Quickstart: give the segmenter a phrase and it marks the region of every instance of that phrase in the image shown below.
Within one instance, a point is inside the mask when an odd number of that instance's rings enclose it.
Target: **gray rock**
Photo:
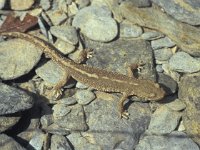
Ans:
[[[50,0],[40,0],[40,7],[41,5],[42,9],[47,10],[51,7],[51,3]]]
[[[100,68],[105,69],[109,71],[117,72],[122,74],[126,74],[127,69],[124,64],[134,64],[139,62],[142,61],[146,64],[139,75],[138,76],[143,78],[155,80],[155,70],[151,67],[149,66],[153,66],[152,50],[150,45],[149,42],[147,42],[143,40],[136,40],[122,39],[118,39],[118,40],[108,43],[101,43],[88,40],[85,40],[85,43],[86,47],[93,49],[95,55],[87,61],[87,65],[94,66]]]
[[[80,105],[87,105],[88,104],[95,99],[95,95],[92,91],[88,90],[78,90],[74,96],[76,97],[77,101]]]
[[[76,88],[85,89],[89,87],[85,85],[80,82],[77,82],[76,87]]]
[[[171,0],[167,1],[163,0],[154,0],[152,1],[162,7],[165,11],[167,13],[171,16],[172,16],[176,19],[182,22],[184,22],[193,25],[200,25],[200,14],[198,10],[200,6],[200,2],[197,0],[185,0],[178,2],[175,0]]]
[[[175,93],[177,90],[177,86],[178,88],[177,82],[169,76],[162,73],[158,73],[158,82],[163,85],[163,89],[164,89],[167,95],[169,95]]]
[[[162,73],[164,71],[162,67],[162,65],[156,65],[156,71],[160,73]]]
[[[14,79],[28,73],[37,63],[40,59],[42,53],[40,49],[35,45],[34,44],[30,44],[30,42],[24,40],[18,39],[13,39],[11,40],[5,41],[0,43],[0,78],[4,80]]]
[[[70,105],[76,104],[77,102],[76,98],[72,97],[66,97],[68,98],[63,98],[58,101],[59,104]]]
[[[60,38],[60,39],[69,43],[73,45],[76,45],[78,42],[78,38],[76,29],[74,27],[65,25],[61,25],[63,26],[53,26],[50,28],[50,32],[55,36],[58,38]]]
[[[185,109],[186,108],[186,104],[182,101],[179,99],[177,99],[169,103],[167,103],[164,105],[171,109],[175,111],[180,111]]]
[[[120,37],[127,38],[135,38],[140,36],[143,32],[142,28],[127,21],[123,21],[125,22],[120,23]]]
[[[181,132],[180,132],[175,131],[170,134],[161,136],[156,135],[152,135],[146,136],[141,140],[140,141],[135,150],[170,150],[199,150],[198,146],[188,137],[187,136],[185,133]]]
[[[25,0],[11,0],[10,2],[10,6],[12,10],[26,10],[32,7],[32,6],[35,2],[35,0],[27,0],[29,1]]]
[[[73,149],[70,145],[68,141],[64,136],[58,135],[52,135],[51,138],[51,144],[50,149],[53,150],[72,150]]]
[[[149,0],[130,0],[133,5],[137,7],[147,7],[151,6],[151,1]]]
[[[54,123],[52,124],[46,128],[45,127],[45,131],[52,134],[61,135],[66,135],[70,134],[70,131],[68,129],[62,128],[56,124]]]
[[[183,123],[186,129],[187,130],[185,130],[188,135],[200,135],[200,108],[199,110],[200,103],[199,99],[200,95],[200,73],[193,73],[195,74],[190,74],[183,77],[180,82],[179,87],[179,91],[178,96],[180,100],[184,101],[184,102],[186,105],[187,106],[185,112],[183,116]],[[193,136],[193,138],[198,145],[200,145],[200,140],[199,136]]]
[[[40,118],[40,122],[43,129],[46,128],[53,123],[53,119],[52,115],[44,115]]]
[[[0,9],[4,8],[6,0],[0,0]]]
[[[6,117],[2,116],[0,118],[0,132],[2,132],[10,128],[16,124],[19,120],[21,117],[17,117],[13,116],[14,117],[10,116],[8,117],[4,116]]]
[[[173,111],[164,106],[162,106],[156,110],[153,114],[151,118],[150,124],[149,125],[148,130],[147,132],[151,134],[167,134],[172,132],[177,126],[180,120],[181,116],[182,115],[178,112]]]
[[[5,150],[27,150],[23,147],[12,138],[8,136],[5,134],[0,134],[0,149]]]
[[[151,45],[153,49],[158,49],[166,47],[171,47],[175,46],[175,43],[171,41],[172,40],[167,37],[163,37],[165,38],[162,38],[155,40],[151,42]]]
[[[160,32],[153,31],[151,32],[144,32],[141,36],[142,39],[147,40],[154,40],[164,37],[164,36],[165,35]]]
[[[61,24],[66,20],[67,20],[68,17],[66,16],[68,15],[64,14],[66,13],[60,10],[56,9],[54,10],[50,10],[45,13],[49,15],[48,16],[53,24],[54,25],[56,26]]]
[[[28,149],[34,148],[34,150],[41,150],[45,141],[46,136],[43,132],[38,130],[38,132],[36,132],[36,133],[29,142],[29,144],[27,148]]]
[[[58,104],[54,105],[52,109],[53,109],[53,114],[54,118],[59,118],[64,116],[68,114],[69,112],[70,114],[71,109],[65,105],[63,104]]]
[[[170,58],[173,54],[171,50],[172,49],[166,48],[162,48],[164,49],[158,49],[154,51],[154,55],[156,60],[162,61],[166,61],[170,59]]]
[[[68,139],[72,144],[75,150],[102,150],[102,148],[98,145],[93,144],[93,142],[86,138],[80,133],[76,132],[78,133],[73,133],[67,136]]]
[[[85,120],[84,110],[83,110],[82,106],[78,105],[73,105],[75,106],[68,106],[71,111],[70,113],[65,116],[61,117],[60,119],[56,119],[56,120],[55,124],[59,126],[61,131],[62,128],[63,129],[67,131],[83,131],[87,130],[88,127],[87,126]]]
[[[187,73],[191,73],[198,72],[200,69],[200,61],[199,61],[196,59],[192,57],[188,54],[184,52],[178,52],[176,53],[171,57],[169,61],[170,69],[174,71]]]
[[[26,92],[15,88],[2,83],[0,83],[0,115],[9,114],[22,111],[28,109],[32,107],[34,102],[33,103],[33,98],[26,93]]]
[[[90,6],[82,9],[78,12],[74,18],[73,23],[72,21],[73,26],[74,26],[81,29],[81,32],[89,38],[96,41],[106,42],[110,41],[116,37],[118,33],[118,30],[117,25],[115,21],[111,16],[111,13],[107,7]]]
[[[56,48],[60,51],[65,55],[66,55],[74,51],[75,50],[75,46],[69,43],[59,39],[57,39],[55,43]]]
[[[117,109],[119,99],[117,96],[113,96],[113,100],[101,99],[97,99],[88,105],[84,107],[85,109],[89,130],[85,132],[85,136],[84,134],[82,134],[86,139],[89,135],[89,137],[93,137],[93,139],[97,145],[101,146],[101,149],[109,150],[114,148],[115,146],[115,149],[125,149],[129,150],[134,148],[138,141],[141,134],[143,134],[149,123],[150,119],[150,112],[149,108],[147,104],[138,103],[136,102],[131,104],[128,109],[129,113],[130,113],[129,120],[119,118],[119,112],[118,107]],[[98,131],[99,132],[94,132],[94,131]]]
[[[77,0],[76,4],[77,3],[79,7],[79,8],[83,8],[89,5],[90,4],[90,0]]]

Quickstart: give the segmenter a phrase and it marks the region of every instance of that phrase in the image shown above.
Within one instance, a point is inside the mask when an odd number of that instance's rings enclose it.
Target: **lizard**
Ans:
[[[138,67],[136,64],[128,67],[128,75],[125,75],[90,66],[83,64],[79,64],[65,57],[61,54],[51,45],[47,43],[41,39],[33,35],[28,34],[19,32],[1,32],[0,36],[3,36],[23,39],[28,41],[40,47],[44,53],[48,56],[63,69],[66,70],[66,75],[59,82],[54,88],[55,91],[59,91],[63,87],[70,77],[71,77],[80,82],[94,89],[106,92],[112,92],[121,93],[122,95],[118,103],[118,107],[119,113],[121,118],[128,118],[128,112],[124,110],[124,106],[123,105],[125,100],[130,96],[136,96],[142,98],[146,100],[158,100],[162,99],[165,95],[165,91],[161,88],[159,84],[151,80],[143,79],[139,79],[134,76],[132,70]]]

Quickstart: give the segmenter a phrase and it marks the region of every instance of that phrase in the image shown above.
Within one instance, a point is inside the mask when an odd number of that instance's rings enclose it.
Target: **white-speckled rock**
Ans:
[[[188,54],[184,52],[178,52],[172,56],[169,61],[169,65],[171,70],[179,72],[192,73],[200,71],[200,61],[194,58]]]
[[[90,6],[82,9],[78,12],[74,18],[72,25],[74,26],[81,29],[81,32],[89,38],[96,41],[106,42],[110,41],[116,37],[118,33],[118,29],[117,25],[115,21],[111,16],[111,13],[107,7],[99,6]]]

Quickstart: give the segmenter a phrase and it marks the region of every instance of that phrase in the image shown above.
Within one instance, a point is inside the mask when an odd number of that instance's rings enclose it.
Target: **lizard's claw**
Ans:
[[[120,118],[123,119],[121,118],[128,119],[129,119],[129,113],[126,111],[124,111],[120,113]]]
[[[53,88],[52,92],[51,97],[55,100],[59,99],[62,95],[63,89],[59,89]]]
[[[86,55],[87,59],[91,58],[91,56],[92,58],[94,53],[92,49],[86,49]]]

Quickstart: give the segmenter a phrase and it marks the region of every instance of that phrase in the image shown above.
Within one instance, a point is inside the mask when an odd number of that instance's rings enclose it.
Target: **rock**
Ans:
[[[2,83],[0,83],[0,104],[1,102],[0,109],[0,115],[9,114],[22,111],[28,109],[32,107],[34,102],[33,103],[33,98],[26,93],[26,92],[7,85]]]
[[[50,115],[46,114],[48,115],[43,115],[40,119],[41,125],[43,129],[48,127],[49,126],[53,123],[53,119],[52,115]]]
[[[25,40],[17,39],[14,39],[6,41],[0,43],[0,78],[4,80],[8,80],[17,78],[23,75],[28,73],[37,63],[40,59],[42,53],[40,49],[35,45]]]
[[[68,55],[69,58],[75,62],[79,64],[87,60],[87,50],[81,49],[79,49],[74,52]]]
[[[143,32],[142,28],[136,25],[129,23],[131,22],[125,21],[121,23],[120,24],[120,37],[125,38],[135,38],[140,36]]]
[[[143,40],[139,40],[119,39],[118,40],[108,43],[102,43],[89,40],[86,39],[85,42],[86,47],[93,49],[95,56],[91,57],[93,58],[88,59],[86,63],[91,66],[108,70],[109,71],[117,72],[126,75],[127,67],[126,69],[125,64],[133,64],[142,61],[146,64],[139,75],[138,74],[139,78],[144,78],[154,80],[155,78],[155,70],[151,67],[149,66],[153,66],[152,50],[150,45],[149,42],[147,42]]]
[[[78,133],[73,133],[67,136],[68,139],[72,144],[74,148],[74,149],[79,150],[102,150],[102,148],[98,145],[96,145],[89,141],[90,140],[84,137],[79,133],[77,132]]]
[[[192,57],[188,54],[184,52],[178,52],[176,53],[171,57],[169,61],[169,65],[171,69],[171,70],[179,72],[190,73],[198,72],[200,69],[200,61]]]
[[[71,26],[61,25],[63,26],[53,26],[50,28],[50,32],[55,36],[58,38],[60,38],[60,39],[69,43],[73,45],[76,45],[78,42],[78,38],[77,33],[75,28]]]
[[[53,109],[53,113],[54,119],[63,117],[64,116],[68,114],[69,112],[70,114],[71,109],[64,104],[57,104],[55,105],[54,105],[52,109]]]
[[[187,136],[185,133],[181,132],[173,131],[175,132],[169,133],[171,134],[161,136],[155,135],[150,135],[146,136],[142,139],[140,141],[138,145],[137,145],[135,150],[162,150],[160,149],[167,150],[199,150],[198,146],[188,137]]]
[[[174,71],[171,70],[169,63],[164,63],[166,64],[162,64],[162,67],[164,71],[167,75],[171,77],[177,82],[179,82],[181,76],[178,72]]]
[[[149,32],[151,31],[147,32],[144,32],[141,36],[142,39],[147,40],[155,40],[161,38],[165,37],[164,36],[162,33],[154,31]]]
[[[66,55],[74,51],[75,50],[75,46],[69,43],[59,39],[57,39],[55,43],[56,48],[60,51],[65,55]]]
[[[67,98],[63,98],[58,101],[59,104],[72,105],[77,103],[77,102],[76,98],[72,97],[65,97]]]
[[[63,136],[59,135],[52,135],[51,138],[51,144],[50,149],[53,150],[59,150],[57,149],[64,150],[73,150],[73,149],[70,145],[72,144],[70,143],[69,143],[67,139]]]
[[[77,82],[76,87],[76,88],[85,89],[89,87],[85,85],[80,82]]]
[[[162,73],[158,73],[158,83],[160,83],[165,91],[167,95],[170,95],[176,92],[178,87],[177,84],[177,82],[169,76]]]
[[[151,5],[151,1],[149,0],[130,0],[131,3],[136,7],[150,7]]]
[[[194,56],[200,56],[200,50],[199,52],[200,42],[200,31],[199,29],[195,27],[181,22],[174,19],[170,16],[169,16],[160,9],[161,8],[155,5],[152,5],[152,7],[142,8],[138,8],[133,6],[130,1],[126,1],[128,2],[123,2],[120,6],[120,8],[116,8],[116,9],[120,9],[121,15],[129,21],[140,26],[145,27],[159,31],[168,36],[179,47],[184,51]]]
[[[78,10],[79,12],[78,7],[75,2],[73,2],[69,5],[68,6],[68,10],[69,16],[75,16],[73,15],[77,14]]]
[[[0,149],[5,150],[27,150],[23,147],[12,138],[8,136],[5,134],[0,134]]]
[[[66,135],[70,134],[70,131],[68,129],[62,128],[56,124],[54,123],[52,124],[45,129],[45,131],[52,134],[61,135]]]
[[[36,150],[41,150],[46,139],[45,140],[46,136],[43,132],[42,134],[42,131],[38,131],[29,142],[29,144],[27,148],[28,149],[34,148]]]
[[[186,107],[185,103],[179,99],[177,99],[169,103],[166,103],[165,106],[166,106],[174,111],[180,111],[185,109]]]
[[[66,20],[67,20],[68,17],[67,16],[63,11],[57,9],[55,10],[50,10],[45,13],[49,15],[48,16],[53,24],[54,25],[56,26],[61,24]]]
[[[170,58],[173,54],[171,50],[172,49],[166,48],[161,48],[163,49],[158,49],[154,51],[154,55],[156,60],[162,61],[166,61],[170,59]]]
[[[125,149],[129,150],[134,148],[138,141],[141,134],[143,134],[149,123],[150,119],[150,110],[148,106],[148,104],[143,103],[138,103],[136,102],[131,104],[128,108],[128,112],[130,113],[129,120],[124,119],[120,120],[119,115],[119,111],[117,107],[118,105],[119,99],[116,95],[112,100],[106,99],[96,99],[88,105],[84,106],[86,114],[87,122],[88,122],[89,130],[85,132],[81,135],[85,138],[90,137],[92,137],[91,141],[94,141],[91,143],[98,145],[103,149],[113,149],[114,146],[116,150],[117,149]],[[97,132],[92,132],[94,131],[99,131]]]
[[[73,105],[75,106],[68,106],[71,111],[71,112],[64,116],[59,119],[56,119],[56,120],[55,124],[59,126],[61,128],[59,129],[64,129],[68,131],[83,131],[87,130],[88,127],[87,126],[85,121],[84,112],[82,106],[78,105]]]
[[[0,119],[0,132],[2,132],[12,127],[13,126],[19,121],[20,117],[8,116],[9,117],[5,116],[1,116]]]
[[[184,101],[186,105],[185,113],[183,116],[183,123],[186,129],[186,133],[189,135],[200,135],[200,111],[199,107],[200,103],[199,99],[200,95],[200,73],[196,73],[194,74],[188,75],[183,77],[180,82],[179,87],[179,91],[178,95],[179,99]],[[198,136],[193,136],[193,138],[200,146],[200,137]]]
[[[76,3],[78,4],[79,8],[80,9],[85,7],[89,5],[90,4],[90,0],[77,0]]]
[[[153,0],[154,3],[162,7],[166,13],[178,20],[182,22],[184,22],[193,25],[200,25],[200,14],[198,10],[200,6],[200,2],[197,0],[185,0],[177,2],[176,0],[170,0],[166,2],[165,0]]]
[[[43,10],[47,10],[51,7],[51,3],[50,0],[40,0],[40,6],[41,6]]]
[[[89,38],[96,41],[107,42],[112,40],[117,36],[118,32],[117,24],[116,24],[115,20],[111,17],[111,13],[108,9],[107,7],[90,6],[82,9],[76,14],[72,23],[72,25],[78,28],[80,28],[81,32]]]
[[[172,40],[167,37],[163,37],[165,38],[162,38],[155,40],[151,42],[151,45],[154,50],[166,47],[171,47],[175,46],[175,43],[171,41]]]
[[[10,0],[10,6],[12,10],[26,10],[31,8],[35,2],[35,0]]]
[[[156,70],[158,73],[162,73],[164,71],[162,67],[162,65],[156,65]]]
[[[4,8],[6,0],[0,0],[0,9]]]
[[[147,132],[151,134],[158,134],[156,135],[162,134],[166,134],[170,133],[177,127],[181,117],[181,114],[177,112],[175,112],[169,109],[165,106],[162,106],[156,110],[153,114],[151,118],[151,120],[149,125],[148,130]]]
[[[74,96],[76,97],[77,101],[80,105],[87,105],[88,104],[95,99],[95,96],[93,92],[88,90],[78,90]]]

